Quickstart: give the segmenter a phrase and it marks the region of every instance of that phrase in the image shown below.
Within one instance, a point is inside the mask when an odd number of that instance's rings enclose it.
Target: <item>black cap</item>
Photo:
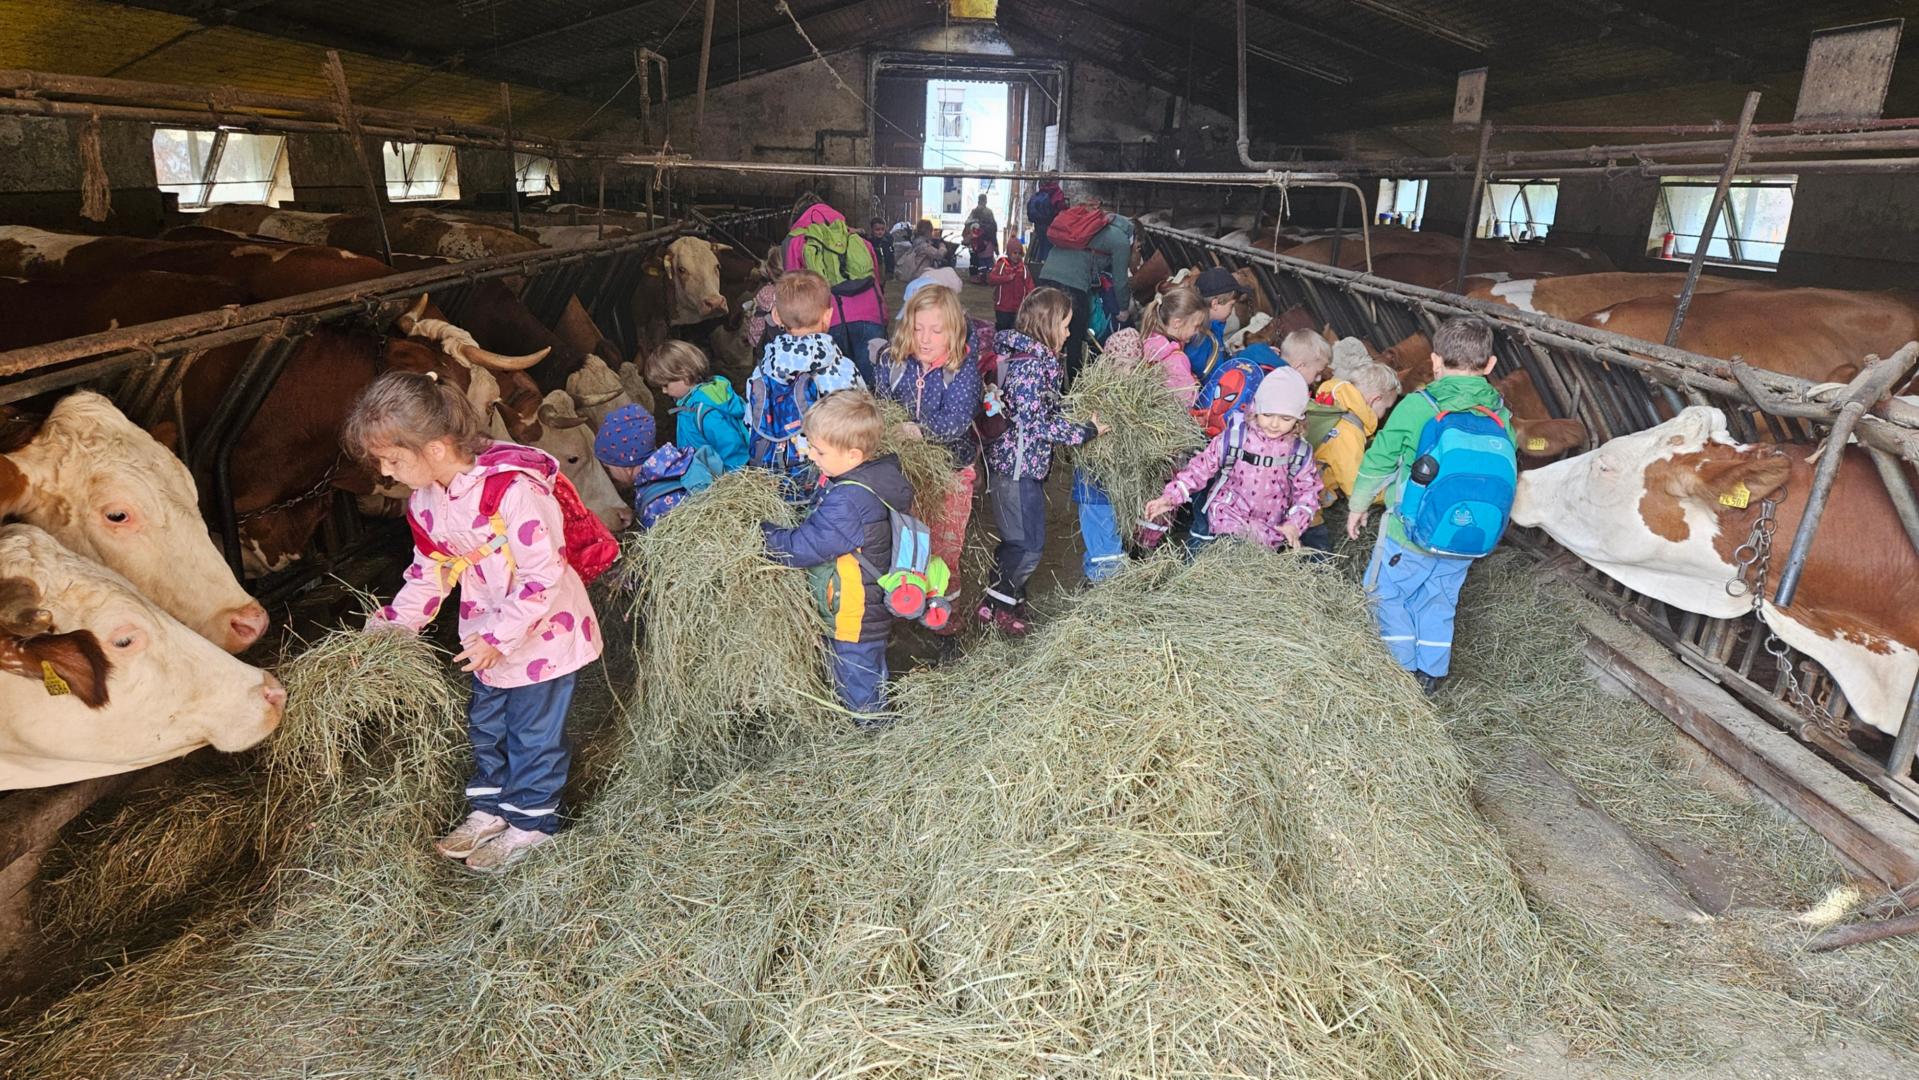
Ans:
[[[1202,296],[1209,299],[1221,295],[1245,293],[1245,289],[1229,269],[1222,267],[1215,267],[1203,270],[1197,278],[1196,287]]]

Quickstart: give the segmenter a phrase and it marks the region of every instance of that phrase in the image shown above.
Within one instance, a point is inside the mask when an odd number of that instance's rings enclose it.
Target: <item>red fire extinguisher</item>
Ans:
[[[1676,243],[1676,233],[1669,230],[1662,236],[1661,251],[1661,257],[1669,259],[1675,257]]]

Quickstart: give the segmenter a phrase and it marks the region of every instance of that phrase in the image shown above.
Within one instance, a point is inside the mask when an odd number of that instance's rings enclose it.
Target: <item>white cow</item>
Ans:
[[[286,694],[271,674],[232,658],[145,598],[125,578],[71,552],[39,528],[20,524],[0,526],[0,789],[46,786],[138,769],[209,745],[226,752],[248,749],[273,732],[281,720]]]

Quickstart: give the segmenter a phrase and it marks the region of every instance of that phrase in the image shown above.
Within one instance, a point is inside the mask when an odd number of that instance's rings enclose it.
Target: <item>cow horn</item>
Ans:
[[[418,297],[413,306],[399,317],[396,323],[403,334],[412,334],[416,325],[425,315],[430,299],[429,294],[423,294]]]
[[[537,414],[538,418],[543,426],[559,429],[579,427],[588,423],[586,418],[561,412],[552,404],[541,404]]]
[[[605,405],[626,394],[624,387],[602,394],[582,396],[576,396],[576,402],[579,408],[592,408]]]
[[[551,352],[551,346],[545,347],[533,353],[520,356],[508,356],[492,352],[476,345],[464,347],[461,351],[463,359],[472,364],[477,364],[495,371],[513,372],[526,370],[536,365]]]
[[[52,613],[40,605],[41,599],[39,589],[32,582],[19,578],[0,579],[0,633],[21,637],[32,637],[50,632],[53,625]]]

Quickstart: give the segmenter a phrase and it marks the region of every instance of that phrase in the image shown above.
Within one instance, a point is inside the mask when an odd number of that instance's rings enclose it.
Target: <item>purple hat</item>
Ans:
[[[634,467],[642,463],[655,448],[656,431],[654,418],[638,406],[630,404],[615,410],[602,422],[595,439],[594,454],[603,465],[621,467]]]

